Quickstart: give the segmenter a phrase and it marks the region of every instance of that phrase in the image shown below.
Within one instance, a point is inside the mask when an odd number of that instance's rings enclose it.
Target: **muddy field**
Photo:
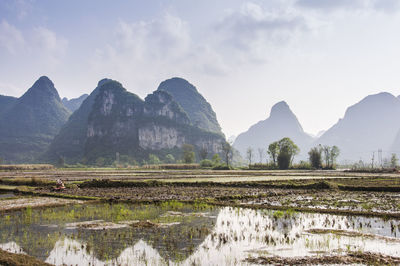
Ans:
[[[210,217],[223,216],[219,210],[227,207],[244,208],[256,218],[265,211],[275,210],[264,217],[271,217],[277,221],[281,219],[292,219],[293,212],[308,217],[305,213],[313,213],[315,222],[320,222],[320,215],[343,215],[333,216],[333,224],[337,221],[342,221],[344,226],[350,226],[348,220],[358,221],[351,226],[365,223],[364,217],[378,217],[385,224],[395,242],[399,244],[400,230],[400,174],[394,173],[375,174],[371,173],[351,173],[340,171],[225,171],[193,170],[92,170],[61,170],[18,171],[0,171],[0,212],[12,213],[41,207],[40,215],[46,214],[47,219],[64,219],[62,214],[46,213],[57,206],[75,206],[75,213],[68,213],[69,223],[64,224],[69,231],[68,224],[83,225],[73,230],[93,229],[129,231],[133,227],[145,227],[151,232],[159,228],[162,223],[174,225],[183,217],[190,223],[199,220],[199,216],[191,217],[178,215],[173,206],[184,202],[198,206],[208,206],[213,213]],[[306,250],[317,248],[316,253],[320,244],[326,245],[326,235],[332,235],[332,241],[341,238],[348,239],[347,248],[339,252],[328,245],[326,252],[317,257],[301,256],[281,257],[279,249],[267,255],[258,251],[250,258],[240,257],[232,264],[273,264],[280,265],[305,263],[312,264],[331,264],[334,260],[344,264],[352,263],[361,264],[399,263],[400,253],[375,253],[375,248],[367,249],[361,253],[351,248],[352,238],[364,240],[371,237],[363,231],[378,220],[370,220],[358,234],[348,230],[343,234],[338,230],[327,233],[320,232],[318,228],[304,231],[304,246]],[[108,204],[128,204],[117,212],[132,213],[134,220],[129,222],[117,218],[117,223],[108,215],[115,215],[115,210],[94,210],[93,217],[89,215],[83,206],[96,206],[96,202],[104,202]],[[171,208],[167,221],[156,206],[157,211],[150,211],[150,217],[160,217],[152,221],[136,219],[144,214],[136,214],[129,204],[165,204]],[[78,242],[68,233],[68,240],[59,239],[60,246],[65,240],[69,245],[90,246],[87,239],[82,243]],[[169,264],[167,259],[171,252],[175,252],[172,246],[165,249],[164,244],[159,247],[165,257],[156,259]],[[214,221],[206,227],[202,241],[209,238],[213,240]],[[66,189],[56,193],[53,188],[58,177],[65,181]],[[321,242],[317,247],[310,246],[309,239],[314,233]],[[201,262],[201,255],[191,247],[184,252],[189,260],[193,251]],[[110,250],[116,261],[120,262],[126,256]],[[69,264],[55,257],[46,261],[55,264]],[[381,239],[379,235],[372,237],[378,241],[386,241],[389,248],[391,239]],[[48,247],[48,253],[56,244],[55,238]],[[148,245],[152,240],[145,244],[146,252],[154,252]],[[2,247],[14,253],[13,245]],[[223,244],[227,241],[222,234],[219,240]],[[236,210],[232,209],[228,216],[235,216]],[[98,251],[102,260],[107,259],[102,252]],[[98,259],[97,254],[84,253],[89,257],[94,256]],[[46,235],[40,235],[42,241],[46,242]],[[31,227],[27,225],[26,230],[30,234]],[[234,240],[228,240],[235,242],[237,236],[229,236]],[[85,220],[80,219],[78,215],[86,216]],[[142,211],[154,210],[146,207]],[[296,235],[294,239],[303,239]],[[134,247],[142,245],[140,241]],[[173,234],[179,235],[179,230]],[[7,240],[7,235],[2,236]]]

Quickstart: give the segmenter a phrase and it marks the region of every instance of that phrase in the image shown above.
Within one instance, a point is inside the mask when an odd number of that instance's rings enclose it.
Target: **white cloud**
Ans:
[[[35,27],[23,31],[5,20],[0,23],[0,47],[4,48],[0,52],[5,56],[12,56],[13,61],[27,62],[31,59],[49,66],[53,66],[59,63],[65,56],[68,46],[68,41],[49,29],[44,27]]]
[[[16,54],[19,49],[23,48],[25,41],[23,36],[21,32],[17,28],[12,25],[11,25],[5,20],[3,20],[0,25],[0,47],[7,50],[8,52],[12,54]]]
[[[121,20],[118,24],[108,43],[97,48],[92,63],[93,71],[133,84],[138,88],[147,86],[157,78],[161,79],[171,76],[200,74],[213,76],[224,75],[244,63],[263,63],[272,56],[276,56],[276,51],[291,42],[298,33],[307,29],[307,23],[303,17],[286,12],[274,13],[254,3],[246,3],[237,11],[232,11],[220,20],[208,26],[207,35],[198,34],[192,35],[188,23],[176,16],[168,14],[156,19],[131,23]]]
[[[221,45],[232,49],[229,53],[233,53],[237,55],[242,55],[242,59],[263,62],[269,58],[271,54],[281,47],[287,45],[295,38],[298,33],[308,30],[307,20],[302,16],[289,11],[279,10],[268,10],[255,3],[247,3],[242,6],[240,10],[232,12],[222,19],[216,26],[216,30],[220,38]]]
[[[55,32],[43,27],[35,27],[32,31],[31,40],[33,45],[31,45],[32,49],[31,53],[39,53],[47,59],[50,64],[55,64],[60,62],[60,59],[64,57],[66,53],[68,45],[68,41],[65,38],[57,36]]]
[[[321,10],[330,11],[340,10],[345,11],[352,11],[356,10],[365,11],[371,11],[384,12],[388,13],[398,11],[400,7],[400,1],[396,0],[297,0],[296,4],[301,7]]]
[[[110,75],[115,78],[133,84],[138,88],[146,88],[156,80],[159,82],[161,79],[173,76],[184,76],[189,73],[196,72],[211,74],[220,74],[224,72],[225,68],[221,59],[212,46],[202,44],[193,40],[188,24],[178,17],[167,14],[162,17],[148,21],[143,21],[132,23],[128,23],[124,21],[120,21],[112,37],[113,42],[109,42],[104,46],[97,49],[92,64],[94,72],[106,75]]]

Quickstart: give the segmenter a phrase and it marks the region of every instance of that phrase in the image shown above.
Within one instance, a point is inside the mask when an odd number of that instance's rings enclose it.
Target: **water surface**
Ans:
[[[344,254],[349,251],[373,252],[400,257],[400,221],[354,216],[342,216],[325,214],[272,211],[225,207],[214,207],[202,204],[184,204],[177,202],[168,202],[159,205],[108,204],[80,205],[41,209],[30,209],[6,214],[0,218],[0,248],[19,253],[26,253],[47,262],[58,265],[66,264],[93,265],[136,265],[140,264],[155,265],[244,265],[243,260],[249,257],[266,256],[315,256],[323,254]]]

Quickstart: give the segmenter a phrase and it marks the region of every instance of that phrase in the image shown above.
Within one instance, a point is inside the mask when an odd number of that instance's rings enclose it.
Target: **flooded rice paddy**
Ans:
[[[49,263],[59,265],[226,265],[236,265],[251,264],[248,259],[261,256],[268,257],[311,257],[327,255],[344,255],[350,252],[371,252],[400,258],[400,221],[388,219],[311,213],[301,213],[290,211],[275,211],[228,207],[217,207],[204,204],[188,204],[175,201],[156,204],[100,203],[83,205],[79,204],[60,207],[33,209],[29,208],[4,214],[0,219],[0,248],[15,253],[24,253]]]
[[[16,195],[12,192],[0,191],[0,199],[11,198],[15,196]]]

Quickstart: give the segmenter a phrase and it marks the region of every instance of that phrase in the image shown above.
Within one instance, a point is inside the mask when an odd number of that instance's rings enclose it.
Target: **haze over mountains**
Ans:
[[[339,158],[339,162],[353,162],[361,159],[369,163],[373,153],[377,156],[378,150],[382,150],[383,157],[390,157],[391,153],[400,153],[400,99],[387,92],[385,92],[367,96],[359,102],[348,108],[343,118],[334,125],[319,136],[313,137],[304,132],[296,117],[285,102],[278,103],[273,107],[269,118],[254,125],[246,132],[239,135],[234,143],[234,147],[238,149],[244,157],[249,146],[255,149],[262,148],[265,150],[271,142],[278,140],[284,137],[290,137],[299,147],[302,150],[297,159],[306,159],[308,150],[313,146],[322,145],[338,146],[341,152]]]
[[[64,97],[62,100],[63,105],[71,112],[73,113],[75,111],[80,107],[82,103],[88,96],[88,94],[84,94],[80,96],[81,97],[71,99],[69,100],[68,98]]]
[[[299,146],[300,150],[299,158],[307,159],[307,153],[314,139],[309,134],[305,133],[297,118],[286,102],[282,101],[276,104],[271,108],[270,115],[266,120],[261,121],[250,127],[248,131],[240,134],[236,139],[233,146],[242,154],[243,158],[246,154],[246,150],[250,147],[254,148],[254,153],[258,154],[257,149],[264,149],[264,154],[269,144],[284,137],[289,137]],[[258,161],[258,157],[257,159],[254,161]]]
[[[400,146],[397,147],[393,146],[395,138],[399,131],[400,127],[400,99],[386,92],[376,94],[367,96],[359,102],[355,104],[347,109],[343,118],[339,120],[336,124],[329,129],[318,139],[318,143],[338,146],[342,152],[340,158],[343,160],[357,160],[361,159],[369,163],[374,152],[377,159],[377,152],[380,148],[386,157],[390,157],[390,153],[400,152]]]
[[[151,153],[164,158],[168,153],[180,159],[182,145],[187,143],[195,146],[196,151],[206,147],[210,155],[220,152],[221,144],[225,139],[215,113],[211,106],[192,84],[181,78],[172,78],[161,82],[156,91],[148,95],[144,100],[124,88],[119,82],[108,79],[101,80],[90,95],[84,94],[78,98],[69,100],[65,98],[61,100],[53,83],[49,78],[44,76],[39,78],[27,92],[19,98],[0,95],[0,158],[9,163],[54,162],[62,158],[71,163],[83,162],[93,163],[100,157],[109,162],[115,160],[116,154],[126,155],[137,161],[146,160]],[[284,137],[289,137],[302,149],[296,160],[307,160],[309,148],[318,145],[337,145],[341,151],[338,162],[363,160],[369,163],[372,153],[382,149],[383,157],[389,157],[391,153],[400,152],[400,99],[389,93],[383,92],[368,96],[347,109],[344,117],[320,136],[314,137],[304,131],[299,121],[286,102],[282,101],[272,107],[268,118],[255,124],[236,138],[234,146],[245,158],[247,147],[253,147],[257,158],[258,148],[266,150],[269,144]]]

